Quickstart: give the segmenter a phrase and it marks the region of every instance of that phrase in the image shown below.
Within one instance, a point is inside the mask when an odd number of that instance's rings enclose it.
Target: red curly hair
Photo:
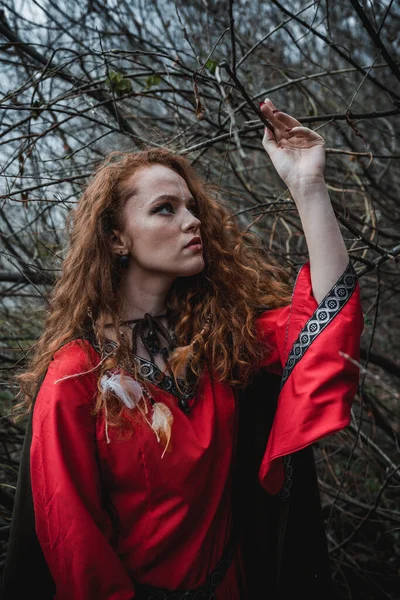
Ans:
[[[100,345],[106,340],[105,319],[111,313],[118,340],[117,352],[98,365],[98,382],[105,372],[119,365],[137,376],[125,337],[121,333],[120,317],[122,304],[118,293],[121,273],[116,267],[115,256],[111,250],[110,237],[113,229],[120,229],[120,220],[128,195],[125,184],[137,169],[157,164],[170,168],[183,178],[197,203],[198,216],[200,220],[205,266],[202,272],[193,276],[176,278],[166,298],[166,307],[175,317],[174,324],[178,345],[170,360],[175,377],[182,365],[188,364],[195,375],[199,375],[206,360],[218,377],[231,385],[245,386],[251,377],[254,365],[265,355],[266,350],[256,335],[255,320],[262,306],[264,310],[290,304],[293,283],[288,272],[267,255],[258,236],[241,229],[236,219],[224,206],[215,188],[207,184],[185,158],[165,149],[154,148],[134,153],[112,151],[97,169],[74,211],[67,218],[69,243],[61,275],[50,296],[50,306],[42,335],[34,346],[33,355],[25,372],[16,376],[23,398],[18,407],[30,412],[37,389],[37,384],[46,371],[52,356],[59,347],[72,339],[84,337],[92,327]],[[121,402],[108,396],[107,400],[99,393],[93,414],[105,407],[110,425],[123,425]]]

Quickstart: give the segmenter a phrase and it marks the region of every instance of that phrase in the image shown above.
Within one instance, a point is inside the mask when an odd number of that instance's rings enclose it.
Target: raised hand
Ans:
[[[319,134],[306,127],[302,126],[298,120],[284,112],[279,111],[270,99],[266,98],[260,109],[274,128],[274,134],[266,127],[262,143],[264,148],[268,154],[277,172],[291,191],[315,181],[324,180],[325,156],[325,141]]]

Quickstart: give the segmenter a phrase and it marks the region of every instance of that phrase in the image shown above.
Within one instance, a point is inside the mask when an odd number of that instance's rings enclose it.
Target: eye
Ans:
[[[154,213],[161,213],[161,211],[166,210],[169,214],[173,213],[173,208],[171,203],[165,203],[155,208]]]

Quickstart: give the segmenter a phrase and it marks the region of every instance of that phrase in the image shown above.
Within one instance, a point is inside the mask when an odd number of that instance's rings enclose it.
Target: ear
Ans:
[[[124,240],[125,238],[123,234],[119,231],[115,229],[113,229],[110,238],[110,244],[112,249],[114,253],[120,254],[122,250],[123,251],[125,252],[127,250],[127,246]]]

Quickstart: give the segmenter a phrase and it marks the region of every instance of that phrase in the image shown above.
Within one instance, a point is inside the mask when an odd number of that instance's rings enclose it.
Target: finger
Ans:
[[[265,128],[264,131],[264,138],[263,136],[262,144],[264,148],[267,152],[269,154],[274,151],[277,147],[277,142],[275,137],[273,133],[267,128]]]
[[[266,98],[263,105],[262,104],[260,108],[264,115],[273,123],[274,127],[278,127],[279,129],[283,129],[289,127],[301,126],[301,123],[296,119],[290,115],[276,108],[272,101]]]
[[[296,119],[290,115],[282,111],[278,111],[277,108],[275,113],[271,108],[267,108],[266,111],[262,111],[273,124],[277,128],[281,130],[287,128],[291,128],[300,126],[301,128],[301,123]]]
[[[305,138],[309,140],[318,141],[325,143],[324,138],[314,131],[309,128],[301,126],[295,126],[297,127],[288,128],[285,133],[287,138],[293,137],[297,135]]]

